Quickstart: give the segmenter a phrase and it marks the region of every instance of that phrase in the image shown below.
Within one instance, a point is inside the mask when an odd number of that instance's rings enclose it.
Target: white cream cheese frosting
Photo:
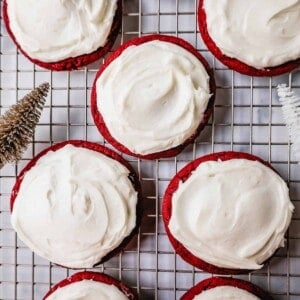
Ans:
[[[192,54],[183,48],[172,43],[156,40],[135,46],[129,47],[107,67],[98,79],[96,84],[97,94],[97,106],[112,137],[120,143],[127,147],[131,152],[143,155],[160,152],[177,146],[181,144],[194,134],[202,119],[210,97],[209,76],[201,62]]]
[[[245,290],[241,289],[231,286],[220,286],[202,292],[202,293],[196,296],[195,296],[193,300],[260,300],[260,298],[259,298]]]
[[[35,253],[57,264],[72,268],[89,268],[96,264],[107,254],[116,248],[132,231],[136,224],[136,215],[137,193],[128,177],[130,171],[118,162],[98,152],[71,145],[67,145],[56,151],[50,151],[39,159],[34,167],[26,172],[14,203],[11,220],[13,227],[22,241]]]
[[[241,61],[258,69],[276,66],[300,58],[300,0],[253,0],[249,1],[243,0],[204,0],[204,8],[207,18],[207,28],[209,34],[223,54]]]
[[[105,45],[111,29],[117,6],[117,0],[13,0],[8,0],[8,14],[11,30],[17,41],[23,50],[32,58],[46,62],[54,62],[69,58],[91,53]]]
[[[46,300],[128,300],[128,297],[123,293],[115,286],[91,280],[83,280],[81,281],[75,282],[58,289],[56,291],[46,298]]]
[[[170,233],[193,254],[203,260],[218,267],[236,269],[260,269],[262,265],[275,251],[279,247],[284,245],[284,235],[290,223],[294,207],[290,200],[287,185],[281,177],[271,169],[259,162],[242,159],[233,159],[226,161],[210,161],[202,163],[195,169],[190,177],[185,182],[180,184],[172,199],[172,213],[169,225]]]

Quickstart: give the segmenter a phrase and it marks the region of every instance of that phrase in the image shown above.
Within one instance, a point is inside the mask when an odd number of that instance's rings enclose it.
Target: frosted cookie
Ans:
[[[196,285],[187,292],[181,297],[181,300],[222,300],[226,299],[235,300],[272,300],[271,296],[263,290],[257,286],[249,282],[243,280],[232,278],[214,277],[202,281]]]
[[[298,29],[300,26],[300,0],[294,0],[291,1],[281,0],[275,2],[271,0],[256,0],[252,1],[240,0],[222,0],[218,1],[210,0],[199,0],[198,18],[199,26],[202,37],[208,48],[220,61],[232,69],[247,75],[260,76],[273,76],[290,71],[300,66],[300,33]]]
[[[133,291],[122,283],[118,281],[107,275],[99,273],[91,272],[81,272],[75,274],[68,278],[63,280],[52,287],[50,291],[44,296],[43,300],[76,300],[78,299],[85,300],[136,300],[137,297]]]
[[[181,257],[189,263],[210,273],[223,274],[230,274],[241,273],[262,268],[264,264],[275,252],[278,248],[284,246],[284,235],[290,223],[294,207],[289,197],[289,192],[285,181],[272,169],[270,165],[257,157],[245,153],[229,152],[222,152],[201,157],[190,163],[179,172],[171,181],[165,193],[162,210],[166,231],[175,250]]]
[[[5,0],[3,7],[3,16],[7,31],[21,52],[30,60],[34,63],[42,67],[52,70],[66,70],[77,69],[88,64],[93,62],[102,57],[111,49],[118,34],[121,23],[122,15],[122,0],[105,0],[99,1],[93,0],[89,1],[85,0],[80,0],[76,1],[70,0],[44,0],[40,1],[26,0]]]
[[[108,259],[123,249],[135,233],[140,222],[141,215],[140,186],[132,167],[116,153],[100,145],[82,141],[69,141],[58,144],[43,151],[26,166],[18,177],[11,196],[12,225],[21,240],[34,252],[44,258],[56,264],[71,268],[90,268]]]
[[[126,154],[147,159],[154,159],[162,157],[169,157],[177,155],[185,146],[193,141],[206,124],[212,112],[215,92],[215,83],[208,64],[195,48],[183,40],[175,37],[159,35],[151,35],[128,41],[113,53],[100,68],[97,74],[92,91],[91,108],[95,123],[104,138],[116,148]]]

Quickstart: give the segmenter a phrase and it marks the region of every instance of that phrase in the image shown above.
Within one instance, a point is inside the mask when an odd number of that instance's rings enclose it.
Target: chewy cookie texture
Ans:
[[[181,39],[169,36],[159,35],[150,35],[131,40],[119,47],[104,63],[99,70],[92,89],[91,102],[92,114],[96,125],[104,138],[120,151],[126,154],[146,159],[152,159],[175,156],[182,151],[185,146],[193,141],[206,124],[212,112],[215,93],[215,84],[210,68],[202,56],[189,44]]]
[[[135,173],[129,164],[113,151],[97,144],[81,141],[70,141],[58,144],[45,150],[32,160],[23,170],[17,179],[11,197],[12,224],[19,237],[32,251],[56,264],[71,268],[89,268],[110,258],[123,249],[135,233],[140,223],[141,215],[141,203],[140,186]]]
[[[95,61],[104,56],[112,47],[119,32],[122,18],[122,0],[86,1],[71,1],[49,0],[37,1],[33,3],[29,0],[5,0],[3,4],[3,16],[7,31],[21,52],[32,62],[44,68],[56,71],[77,69]]]
[[[197,159],[186,166],[172,179],[165,193],[163,203],[163,218],[168,236],[176,252],[189,263],[208,272],[220,274],[238,274],[261,268],[266,261],[273,255],[278,248],[284,246],[284,235],[290,223],[294,207],[290,200],[287,186],[283,179],[274,171],[270,165],[259,158],[249,154],[233,152],[222,152],[205,156]]]
[[[254,76],[274,76],[288,72],[300,66],[300,34],[298,29],[300,22],[300,2],[280,0],[275,2],[271,0],[266,0],[262,1],[258,0],[251,1],[229,0],[213,1],[215,0],[200,0],[198,11],[198,22],[201,35],[203,40],[211,52],[224,64],[230,68],[243,74]]]
[[[243,280],[232,278],[218,277],[214,277],[203,280],[193,287],[182,296],[180,300],[221,300],[225,299],[236,300],[272,300],[273,298],[266,292],[259,287],[249,282]]]
[[[44,297],[43,300],[63,300],[78,299],[80,296],[80,299],[93,300],[103,299],[116,300],[137,300],[138,298],[134,292],[124,284],[107,275],[100,273],[86,271],[77,273],[63,280],[52,287],[49,291]]]

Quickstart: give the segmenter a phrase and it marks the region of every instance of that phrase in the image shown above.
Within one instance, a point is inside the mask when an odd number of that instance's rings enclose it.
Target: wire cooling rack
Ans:
[[[190,266],[175,254],[167,238],[163,227],[160,208],[163,194],[168,183],[174,174],[192,159],[210,152],[225,150],[245,151],[258,155],[272,164],[288,182],[296,209],[288,235],[287,247],[280,250],[267,266],[261,270],[240,277],[253,282],[269,291],[275,299],[290,300],[300,299],[300,167],[294,159],[288,140],[288,134],[282,120],[281,109],[275,96],[277,83],[287,83],[300,93],[300,72],[272,78],[259,78],[243,76],[228,69],[214,59],[203,44],[196,25],[197,0],[126,0],[124,4],[124,9],[122,29],[115,47],[124,41],[137,36],[153,33],[160,33],[178,36],[192,43],[207,59],[214,68],[217,85],[217,95],[214,117],[196,142],[175,158],[152,161],[140,160],[125,156],[137,171],[143,187],[145,206],[145,213],[139,235],[131,243],[123,253],[94,270],[107,273],[136,289],[142,299],[158,299],[162,300],[177,299],[187,290],[202,279],[212,276]],[[51,91],[33,142],[25,154],[23,159],[16,164],[5,166],[0,172],[0,275],[0,299],[40,299],[52,285],[74,272],[51,264],[32,253],[17,237],[10,224],[9,197],[16,176],[27,162],[37,153],[54,143],[68,139],[85,139],[107,145],[95,128],[90,113],[90,92],[95,73],[102,62],[100,61],[78,71],[68,72],[51,72],[33,65],[17,51],[6,31],[1,20],[1,45],[0,76],[1,114],[18,99],[42,82],[47,81],[51,83]]]

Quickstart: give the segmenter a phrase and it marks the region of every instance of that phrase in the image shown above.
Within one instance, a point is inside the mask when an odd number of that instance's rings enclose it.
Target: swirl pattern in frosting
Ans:
[[[281,177],[270,168],[257,161],[252,161],[244,159],[232,159],[225,161],[209,161],[200,164],[186,181],[180,184],[172,199],[172,213],[169,225],[170,232],[184,247],[197,257],[217,267],[235,269],[260,269],[262,265],[280,246],[284,246],[284,235],[290,223],[294,207],[290,200],[287,185]]]
[[[260,298],[259,298],[245,290],[241,289],[231,286],[220,286],[210,289],[206,290],[202,292],[199,295],[195,296],[193,300],[224,300],[228,299],[233,300],[260,300]]]
[[[44,300],[75,300],[79,299],[86,300],[97,300],[101,299],[110,300],[128,300],[128,297],[119,290],[116,286],[90,280],[84,280],[72,283],[63,287],[59,288],[53,293]]]
[[[56,151],[49,151],[37,161],[36,165],[26,172],[15,200],[12,215],[12,224],[20,239],[33,251],[39,255],[57,264],[72,268],[89,268],[101,261],[104,256],[116,248],[132,231],[136,224],[137,193],[128,177],[130,172],[125,166],[101,153],[84,148],[67,145]]]
[[[173,43],[155,40],[138,45],[129,47],[118,57],[108,65],[96,82],[97,98],[97,106],[112,137],[134,153],[143,155],[160,152],[177,146],[181,144],[193,135],[201,122],[210,98],[209,76],[199,59],[183,48]]]
[[[300,0],[254,0],[250,1],[242,0],[204,0],[204,8],[206,13],[207,23],[207,28],[210,36],[225,55],[239,60],[258,69],[276,66],[300,58]]]
[[[54,62],[69,58],[91,53],[104,45],[110,32],[117,6],[117,0],[13,0],[8,1],[8,15],[10,23],[10,27],[17,41],[25,52],[32,58],[45,62]]]

